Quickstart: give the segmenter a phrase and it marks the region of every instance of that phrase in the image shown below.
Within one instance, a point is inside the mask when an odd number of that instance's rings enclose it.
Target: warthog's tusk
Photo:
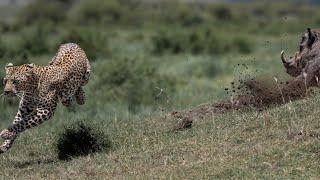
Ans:
[[[294,61],[299,60],[297,59],[298,57],[298,52],[295,53]]]
[[[288,63],[287,62],[284,56],[284,51],[282,49],[281,54],[281,59],[284,64]]]
[[[301,58],[301,56],[299,56],[299,52],[296,52],[294,61],[296,62],[300,60]]]

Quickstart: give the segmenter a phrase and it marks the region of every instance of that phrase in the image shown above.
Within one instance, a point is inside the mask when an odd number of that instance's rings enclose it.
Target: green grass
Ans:
[[[309,26],[313,28],[319,26],[319,15],[315,13],[313,18],[308,18],[308,13],[315,12],[314,8],[303,5],[294,13],[285,21],[278,13],[288,9],[290,13],[295,6],[253,4],[249,6],[235,4],[230,6],[222,5],[213,5],[203,10],[189,11],[190,7],[183,5],[151,7],[142,4],[138,6],[118,6],[115,0],[110,4],[104,4],[101,11],[95,13],[94,3],[87,8],[80,4],[64,8],[71,8],[71,12],[63,16],[61,21],[46,23],[42,21],[56,17],[51,11],[25,27],[20,27],[14,23],[7,32],[2,33],[0,49],[5,52],[0,62],[0,67],[11,61],[17,64],[30,62],[42,65],[46,65],[55,53],[61,41],[68,39],[81,42],[91,58],[92,74],[89,84],[85,86],[87,100],[86,105],[68,109],[59,104],[54,118],[37,127],[22,133],[10,151],[0,155],[0,179],[67,179],[86,179],[90,178],[103,179],[181,179],[185,178],[194,179],[231,179],[298,179],[305,178],[316,179],[320,177],[319,164],[320,111],[318,107],[320,95],[281,106],[268,109],[260,113],[253,110],[244,112],[231,112],[195,120],[192,128],[186,131],[172,132],[173,127],[180,121],[166,115],[173,111],[186,108],[191,108],[203,103],[220,101],[229,97],[224,90],[232,81],[247,77],[261,77],[272,81],[275,76],[279,79],[288,79],[280,59],[280,52],[283,48],[288,56],[296,51],[302,32]],[[112,151],[98,153],[65,161],[58,160],[55,145],[63,128],[80,121],[84,121],[99,127],[112,141]],[[185,44],[184,37],[175,37],[182,33],[200,32],[201,38],[196,45],[205,48],[208,41],[202,34],[208,29],[213,30],[217,48],[230,47],[215,53],[209,53],[207,49],[196,53],[189,50],[192,44]],[[162,30],[167,31],[171,38],[187,48],[184,52],[177,53],[164,52],[155,55],[153,38]],[[12,121],[18,106],[18,100],[0,99],[0,129],[6,128]],[[102,17],[97,21],[89,18],[102,15],[109,16],[103,9],[111,9],[115,13],[120,12],[119,21],[114,22],[108,17]],[[241,37],[236,46],[232,46],[223,40],[233,40],[233,37]],[[121,84],[110,84],[122,75],[127,75]],[[133,93],[135,109],[131,109],[132,104],[126,96]],[[253,16],[259,9],[265,15],[261,17]],[[32,8],[29,13],[41,13],[41,9]],[[87,12],[83,18],[74,15],[82,11]],[[250,51],[244,49],[245,53],[238,49],[250,45]],[[38,36],[38,27],[47,29]],[[4,68],[0,68],[0,75],[4,76]],[[225,12],[228,17],[228,21],[223,21]],[[32,45],[33,41],[42,42],[36,45]],[[15,19],[10,14],[10,22]],[[126,63],[128,58],[132,64]],[[22,12],[28,14],[28,9]],[[46,49],[39,52],[39,48]]]
[[[17,178],[21,177],[36,178],[87,178],[91,177],[102,178],[122,178],[127,177],[144,178],[153,177],[164,178],[168,177],[177,178],[190,177],[217,178],[315,178],[320,176],[319,170],[319,137],[314,137],[309,134],[320,133],[320,125],[317,117],[320,113],[317,107],[320,101],[320,97],[318,96],[312,99],[304,100],[281,107],[270,109],[262,113],[250,112],[245,113],[235,112],[219,116],[213,116],[195,122],[193,128],[187,131],[175,132],[169,131],[177,121],[170,118],[163,119],[159,114],[144,118],[132,117],[125,119],[118,118],[116,114],[107,116],[102,112],[95,116],[86,117],[88,112],[68,113],[59,108],[57,115],[53,120],[44,124],[39,128],[31,130],[23,134],[10,152],[1,156],[1,177]],[[61,126],[83,118],[83,116],[89,121],[96,121],[110,137],[115,145],[114,149],[108,154],[103,153],[90,156],[77,158],[67,162],[57,160],[56,155],[52,149],[52,145],[55,141],[55,131]],[[64,120],[72,118],[71,122],[67,122]],[[298,135],[301,130],[306,133]]]

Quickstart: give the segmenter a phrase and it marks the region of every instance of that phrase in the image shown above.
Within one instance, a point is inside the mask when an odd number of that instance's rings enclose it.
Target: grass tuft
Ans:
[[[86,124],[83,122],[79,122],[72,126],[66,128],[60,136],[58,140],[57,146],[58,158],[61,160],[71,160],[72,157],[89,155],[90,154],[103,151],[109,151],[111,148],[111,142],[106,135],[99,130],[90,125]]]

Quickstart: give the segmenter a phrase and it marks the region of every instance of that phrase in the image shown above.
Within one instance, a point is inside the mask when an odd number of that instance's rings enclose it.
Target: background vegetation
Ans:
[[[169,0],[149,2],[133,0],[57,0],[37,0],[23,7],[9,6],[1,7],[0,32],[0,68],[10,61],[17,65],[31,62],[45,66],[54,55],[61,43],[70,42],[78,43],[86,52],[92,64],[92,75],[89,83],[85,88],[88,100],[84,106],[77,106],[70,110],[60,105],[53,119],[36,128],[27,131],[21,135],[10,152],[0,155],[0,178],[86,178],[90,177],[113,178],[145,178],[150,177],[169,178],[195,177],[212,178],[286,178],[319,177],[319,136],[320,128],[317,116],[320,112],[317,105],[320,101],[319,96],[262,112],[231,113],[196,121],[192,130],[175,133],[170,131],[177,120],[163,117],[168,113],[177,109],[190,108],[205,102],[214,102],[220,99],[229,98],[224,89],[230,86],[230,82],[248,75],[262,77],[273,80],[275,76],[279,78],[288,78],[284,71],[279,56],[281,48],[292,54],[296,51],[301,35],[307,27],[316,28],[320,26],[320,14],[317,6],[304,1],[263,3],[259,1],[248,4],[228,3],[185,3]],[[112,150],[66,161],[59,161],[54,146],[59,138],[59,130],[80,121],[97,124],[109,138],[113,146]],[[0,101],[0,128],[5,128],[11,123],[18,105],[18,99],[5,99]],[[0,76],[4,76],[4,68],[0,69]]]

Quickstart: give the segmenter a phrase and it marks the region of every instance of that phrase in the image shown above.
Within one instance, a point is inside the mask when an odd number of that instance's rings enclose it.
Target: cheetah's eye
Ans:
[[[14,81],[13,79],[13,84],[19,84],[20,82],[20,80],[15,79]]]

